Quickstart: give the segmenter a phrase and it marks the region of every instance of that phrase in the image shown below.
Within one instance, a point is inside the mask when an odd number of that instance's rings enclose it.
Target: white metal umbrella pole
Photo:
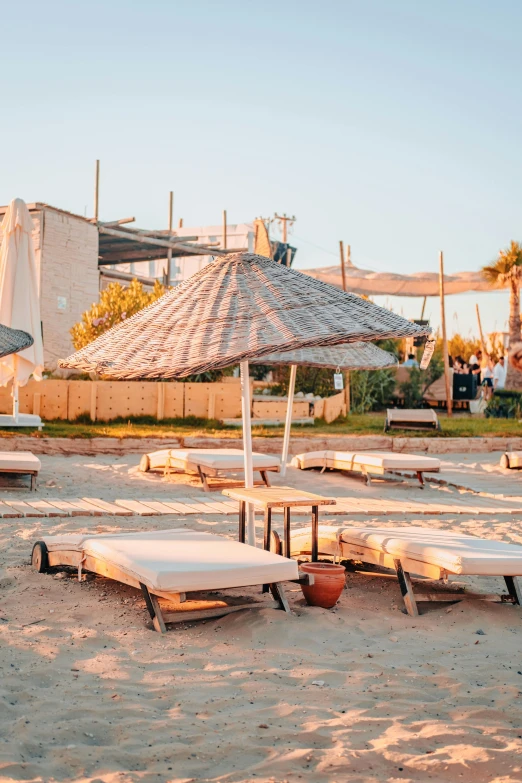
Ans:
[[[247,360],[240,363],[241,388],[243,431],[244,464],[245,482],[245,488],[254,488],[252,446],[251,415],[251,404],[249,370],[249,364]],[[246,505],[246,519],[247,541],[249,545],[256,546],[254,510],[251,505]]]
[[[12,391],[13,401],[13,415],[14,423],[17,424],[19,419],[19,387],[17,375],[18,375],[18,356],[14,354],[13,359],[14,372],[13,379],[13,387]]]
[[[290,373],[288,393],[288,401],[286,415],[282,454],[281,465],[281,476],[285,477],[286,473],[288,457],[292,418],[295,388],[297,365],[293,364],[290,368]]]

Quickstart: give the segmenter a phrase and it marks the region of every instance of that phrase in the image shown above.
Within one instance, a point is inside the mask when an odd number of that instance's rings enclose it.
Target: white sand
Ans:
[[[451,607],[436,605],[417,619],[403,615],[397,582],[350,573],[339,605],[333,612],[304,606],[299,587],[289,594],[295,616],[268,609],[171,629],[165,637],[150,630],[144,603],[137,591],[100,578],[80,584],[73,578],[36,574],[28,564],[32,543],[45,533],[143,529],[185,526],[233,536],[238,522],[234,516],[194,515],[189,517],[0,519],[0,780],[50,781],[292,781],[344,782],[455,781],[509,783],[522,780],[522,609],[473,601]],[[38,497],[121,497],[204,496],[197,484],[136,473],[137,459],[44,457]],[[421,491],[413,483],[367,487],[359,480],[291,471],[284,483],[333,494],[380,494],[424,501],[458,491],[444,486]],[[471,517],[446,515],[438,518],[406,516],[403,523],[434,526],[521,543],[522,525],[518,516]],[[493,468],[493,455],[486,455],[483,490],[516,497],[519,474],[504,476]],[[486,592],[503,588],[499,580],[474,580],[474,584]],[[466,478],[466,459],[454,458],[449,468]],[[23,489],[2,490],[2,498],[25,498]],[[381,526],[388,521],[377,517],[364,522]],[[479,469],[470,467],[474,482],[481,481]],[[252,589],[243,593],[262,598]]]

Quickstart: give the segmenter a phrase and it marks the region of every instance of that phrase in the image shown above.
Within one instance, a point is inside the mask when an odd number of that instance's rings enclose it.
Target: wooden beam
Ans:
[[[227,211],[223,209],[223,248],[227,248]]]
[[[100,161],[96,159],[95,178],[94,206],[94,217],[97,222],[99,213],[99,188],[100,166]]]
[[[136,242],[176,250],[181,249],[187,251],[186,255],[209,255],[208,249],[204,247],[187,243],[183,237],[183,241],[169,241],[152,236],[134,232],[130,233],[125,231],[106,227],[99,225],[99,233],[127,240],[131,239]],[[224,251],[215,249],[212,253],[214,255],[222,255]]]
[[[340,254],[341,273],[342,277],[342,285],[343,291],[346,291],[346,274],[345,270],[344,249],[344,245],[342,240],[339,242]]]
[[[108,227],[112,227],[121,225],[133,222],[135,221],[135,217],[126,217],[128,218],[123,218],[118,220],[105,222],[99,222],[99,225],[102,225]]]
[[[451,386],[449,358],[446,329],[445,302],[444,293],[444,272],[443,251],[439,252],[439,284],[441,315],[441,330],[443,349],[445,385],[447,406],[447,413],[448,417],[452,417],[452,409]]]

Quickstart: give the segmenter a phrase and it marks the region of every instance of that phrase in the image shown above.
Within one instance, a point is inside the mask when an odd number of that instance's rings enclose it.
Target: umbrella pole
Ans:
[[[251,417],[251,403],[250,392],[249,369],[248,361],[242,361],[240,365],[243,430],[244,463],[245,483],[245,488],[254,488],[253,469],[252,446]],[[247,515],[246,523],[247,531],[247,541],[249,545],[256,546],[254,510],[251,505],[246,505]]]
[[[14,423],[17,424],[19,417],[19,389],[17,376],[18,372],[18,356],[15,355],[13,358],[14,359],[13,364],[14,368],[13,383],[12,396],[13,394],[13,415]]]
[[[290,368],[290,373],[288,393],[288,399],[284,434],[281,464],[281,476],[285,478],[287,465],[288,457],[291,428],[295,388],[297,365],[293,364]]]

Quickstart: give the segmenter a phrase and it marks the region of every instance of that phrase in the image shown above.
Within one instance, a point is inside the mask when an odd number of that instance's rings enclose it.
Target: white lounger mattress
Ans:
[[[297,562],[272,553],[213,534],[183,529],[161,531],[107,535],[83,536],[76,534],[45,537],[44,541],[49,551],[76,550],[114,565],[151,589],[166,592],[187,592],[199,590],[220,589],[277,582],[299,578]]]
[[[292,462],[294,466],[304,469],[314,467],[324,467],[342,470],[352,470],[362,466],[369,469],[375,468],[384,471],[388,470],[419,471],[440,471],[440,461],[436,458],[419,455],[414,455],[391,452],[350,452],[327,450],[320,451],[303,453],[295,456]]]
[[[0,470],[8,472],[10,470],[14,472],[33,471],[38,472],[41,468],[41,462],[35,455],[30,452],[0,452]]]
[[[216,470],[244,470],[244,455],[241,449],[225,449],[172,449],[156,451],[149,454],[151,469],[165,467],[167,460],[173,467],[190,467],[191,465],[209,468]],[[274,455],[269,455],[253,452],[253,470],[266,469],[280,469],[280,459]]]
[[[430,564],[457,575],[522,576],[522,546],[446,531],[415,527],[369,528],[346,528],[341,531],[338,527],[331,527],[329,534],[327,526],[321,525],[319,536],[320,544],[319,551],[324,554],[337,555],[345,559],[361,559],[364,563],[364,552],[361,547],[384,553],[398,559],[404,558]],[[310,530],[305,528],[292,533],[292,554],[309,550],[311,546]]]

